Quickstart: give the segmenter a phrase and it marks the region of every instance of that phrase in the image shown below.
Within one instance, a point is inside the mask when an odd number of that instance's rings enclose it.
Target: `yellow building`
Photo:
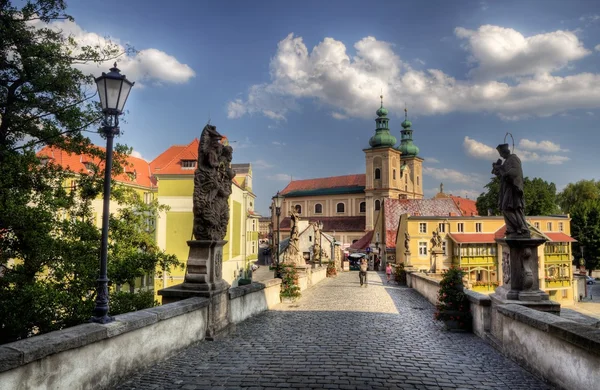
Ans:
[[[407,269],[418,271],[439,273],[453,265],[466,271],[465,281],[468,288],[484,293],[492,293],[502,280],[502,267],[497,266],[501,264],[502,246],[495,240],[504,237],[506,227],[502,216],[466,216],[451,206],[456,204],[450,199],[429,199],[427,200],[385,200],[381,219],[376,222],[375,232],[371,241],[373,245],[378,238],[393,255],[387,257],[387,261],[405,265]],[[540,282],[540,288],[549,294],[550,298],[563,304],[570,304],[574,302],[572,269],[571,265],[572,255],[571,243],[575,241],[570,235],[570,217],[562,215],[554,216],[531,216],[526,218],[529,224],[532,237],[547,239],[546,243],[538,247],[538,274]],[[432,245],[431,240],[436,230],[442,236],[442,253],[436,254],[431,251]]]
[[[193,239],[192,231],[193,221],[193,200],[194,174],[197,162],[199,141],[195,138],[189,145],[173,145],[150,163],[151,172],[156,179],[158,187],[157,198],[159,203],[169,206],[169,210],[160,214],[157,221],[157,245],[168,253],[176,255],[184,264],[190,251],[186,241]],[[227,242],[223,249],[223,279],[234,286],[250,262],[256,260],[258,256],[259,215],[254,212],[255,195],[252,191],[252,170],[250,164],[232,164],[232,168],[236,174],[233,181],[231,194],[229,199],[230,217],[225,238]],[[155,291],[184,282],[185,270],[178,270],[169,274],[165,272],[159,277],[155,278]]]

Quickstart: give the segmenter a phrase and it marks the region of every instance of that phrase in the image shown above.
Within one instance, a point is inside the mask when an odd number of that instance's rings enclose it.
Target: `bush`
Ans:
[[[402,285],[406,285],[407,278],[406,277],[406,272],[404,266],[405,265],[401,263],[401,264],[396,265],[394,272],[394,278],[397,283]]]
[[[437,310],[435,314],[435,319],[446,322],[455,321],[459,329],[469,329],[471,322],[470,306],[466,296],[463,291],[463,271],[452,266],[449,270],[444,271],[442,280],[440,282],[440,288],[438,294],[438,299],[439,303],[436,306]]]
[[[300,289],[298,285],[298,278],[297,271],[294,265],[284,264],[280,264],[280,273],[282,277],[282,281],[281,288],[280,297],[285,298],[297,298],[301,296]]]
[[[154,299],[154,295],[152,291],[144,291],[136,293],[133,293],[121,291],[122,292],[114,292],[110,293],[110,299],[109,303],[110,307],[110,315],[114,315],[126,313],[140,310],[160,305]]]

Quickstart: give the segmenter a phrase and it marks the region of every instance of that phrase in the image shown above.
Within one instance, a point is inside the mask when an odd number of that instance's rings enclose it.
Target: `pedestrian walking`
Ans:
[[[388,263],[386,267],[387,284],[388,283],[389,285],[390,281],[392,272],[392,268],[390,263]]]
[[[367,259],[363,258],[360,263],[359,274],[361,288],[364,284],[366,288],[367,286],[367,272],[368,266]]]

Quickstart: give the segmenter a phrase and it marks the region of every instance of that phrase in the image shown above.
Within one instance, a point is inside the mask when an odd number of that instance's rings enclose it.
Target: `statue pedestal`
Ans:
[[[489,296],[492,302],[491,319],[491,327],[492,335],[498,339],[502,339],[502,331],[501,316],[497,310],[498,306],[508,304],[518,304],[536,310],[547,312],[558,315],[560,314],[560,304],[550,300],[548,294],[539,289],[538,262],[538,247],[547,240],[540,238],[504,238],[495,240],[502,245],[502,271],[504,284],[496,288],[495,293]]]
[[[162,305],[193,297],[204,297],[210,299],[208,318],[207,338],[212,338],[228,325],[228,292],[230,285],[222,279],[222,252],[225,241],[197,240],[191,240],[187,242],[190,249],[188,259],[186,263],[186,272],[184,283],[157,291],[162,297]]]

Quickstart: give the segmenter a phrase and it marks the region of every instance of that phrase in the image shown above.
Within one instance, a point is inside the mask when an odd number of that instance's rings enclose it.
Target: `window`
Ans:
[[[416,183],[418,187],[420,182],[419,181],[419,176],[416,177]]]
[[[564,227],[563,226],[563,222],[558,222],[558,228],[559,232],[563,232]]]
[[[396,180],[396,171],[397,170],[393,169],[393,180]]]
[[[535,222],[534,225],[536,229],[540,229],[540,223],[539,222]]]
[[[378,211],[380,210],[381,205],[380,200],[376,200],[375,203],[375,210]]]
[[[405,185],[405,186],[405,190],[407,193],[408,189],[407,185]]]
[[[376,168],[375,171],[375,179],[377,180],[381,179],[381,172],[379,168]]]
[[[427,242],[419,242],[419,256],[426,256],[427,254]]]
[[[296,212],[299,214],[303,213],[302,212],[302,208],[301,205],[295,205]]]
[[[343,203],[337,203],[336,208],[337,213],[344,213],[345,211],[345,204]]]
[[[181,163],[182,169],[193,169],[196,167],[196,163],[198,163],[194,160],[182,160]]]
[[[320,204],[315,204],[315,214],[321,214],[322,212],[322,205]]]
[[[419,223],[419,232],[422,233],[427,233],[427,224],[425,223]]]
[[[309,235],[309,242],[312,242],[312,236]]]
[[[256,221],[254,218],[252,221],[252,231],[256,231]]]
[[[547,231],[552,231],[552,222],[547,222]]]
[[[464,231],[464,223],[458,223],[457,226],[457,231],[461,233],[465,232]]]
[[[477,223],[475,224],[476,230],[476,232],[480,233],[481,231],[482,233],[482,223]]]
[[[251,249],[251,253],[254,254],[255,254],[255,242],[252,242]]]
[[[442,247],[443,255],[446,256],[447,254],[447,241],[445,240],[443,241],[442,242]]]
[[[445,223],[439,223],[438,227],[438,231],[442,233],[445,232]]]
[[[359,212],[364,213],[366,212],[366,202],[361,202],[359,208]]]

